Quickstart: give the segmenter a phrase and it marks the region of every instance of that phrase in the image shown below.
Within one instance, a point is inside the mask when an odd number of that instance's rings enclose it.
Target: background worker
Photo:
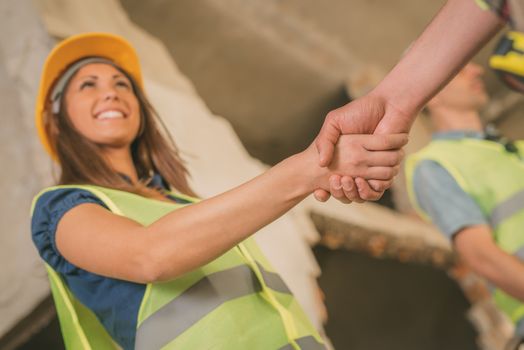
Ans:
[[[492,139],[484,133],[479,111],[489,101],[482,81],[483,67],[469,62],[447,86],[428,103],[426,110],[434,129],[432,140],[426,147],[409,157],[406,162],[406,174],[408,191],[413,205],[423,217],[433,222],[452,242],[461,259],[475,272],[490,281],[496,288],[494,295],[495,302],[515,323],[517,336],[524,337],[524,250],[524,142],[506,143]]]
[[[519,0],[484,1],[480,0],[448,0],[435,17],[398,63],[370,93],[328,113],[321,131],[316,140],[320,164],[325,166],[330,163],[333,148],[341,134],[408,132],[418,112],[461,68],[490,39],[500,30],[505,22],[509,20],[516,30],[524,31],[524,8]],[[517,89],[524,87],[515,77],[524,76],[524,34],[511,32],[502,49],[497,52],[494,66],[504,77],[504,82],[513,83],[511,87]],[[338,199],[358,200],[365,187],[362,179],[339,178],[334,179],[335,187],[329,192]],[[367,197],[379,197],[384,190],[369,182],[373,193],[366,193]],[[327,200],[329,193],[319,189],[314,193],[318,200]]]
[[[335,172],[388,182],[396,173],[403,153],[399,150],[407,141],[406,135],[354,135],[342,137],[335,161],[330,169],[319,167],[314,146],[285,160],[258,177],[229,191],[199,202],[189,186],[184,165],[144,93],[138,59],[134,50],[124,38],[104,33],[86,33],[69,38],[58,45],[50,54],[43,69],[36,111],[36,121],[42,143],[61,168],[58,186],[45,189],[35,198],[32,219],[32,237],[40,255],[46,263],[66,345],[70,349],[112,349],[113,341],[125,349],[285,349],[300,348],[325,349],[322,340],[283,281],[273,269],[250,236],[263,226],[275,220],[309,195],[316,187],[329,188],[329,175]]]

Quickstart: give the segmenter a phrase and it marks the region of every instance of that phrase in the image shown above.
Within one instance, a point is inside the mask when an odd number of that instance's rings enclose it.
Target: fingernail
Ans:
[[[334,178],[330,180],[331,182],[331,187],[336,190],[340,190],[342,188],[342,184]]]

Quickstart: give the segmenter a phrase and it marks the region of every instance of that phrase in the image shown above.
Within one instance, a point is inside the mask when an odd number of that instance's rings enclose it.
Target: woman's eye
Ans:
[[[95,83],[92,81],[84,81],[80,86],[80,90],[83,90],[84,88],[91,87],[95,86]]]
[[[130,88],[130,84],[128,82],[124,81],[119,81],[115,84],[119,87]]]

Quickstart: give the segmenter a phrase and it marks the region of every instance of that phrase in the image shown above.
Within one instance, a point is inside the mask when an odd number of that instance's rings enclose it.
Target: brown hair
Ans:
[[[61,107],[58,114],[52,113],[51,103],[47,104],[44,117],[46,133],[52,147],[56,154],[61,170],[59,181],[59,185],[74,184],[88,184],[117,189],[126,191],[149,197],[158,196],[158,192],[149,188],[141,181],[137,184],[132,184],[119,174],[115,172],[101,155],[100,147],[86,138],[76,130],[67,114],[64,98],[61,102]],[[188,172],[180,156],[176,145],[156,112],[135,80],[121,68],[115,65],[131,82],[140,106],[140,130],[131,145],[132,158],[139,178],[143,179],[148,177],[153,173],[158,173],[172,189],[191,196],[196,196],[187,181]]]

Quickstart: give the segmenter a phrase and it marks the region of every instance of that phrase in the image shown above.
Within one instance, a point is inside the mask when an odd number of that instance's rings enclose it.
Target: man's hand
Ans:
[[[333,111],[328,114],[321,130],[315,141],[316,146],[320,156],[320,166],[327,166],[331,163],[335,147],[341,134],[383,134],[397,132],[408,132],[413,118],[403,113],[378,95],[369,94]],[[330,191],[319,189],[314,192],[315,198],[320,201],[325,202],[332,195],[337,199],[345,203],[353,201],[360,202],[367,200],[378,200],[387,188],[391,187],[392,179],[386,181],[370,178],[366,181],[361,178],[351,178],[347,176],[333,176]]]
[[[378,97],[371,95],[367,95],[344,106],[334,110],[328,113],[321,129],[315,141],[315,144],[319,153],[321,166],[328,166],[331,162],[335,147],[341,134],[372,134],[377,126],[384,116],[386,109],[384,100]]]
[[[448,0],[432,21],[396,66],[388,74],[371,93],[329,113],[319,135],[315,141],[320,157],[320,165],[325,166],[330,163],[334,147],[340,134],[371,133],[390,133],[407,132],[418,110],[448,82],[460,69],[503,25],[503,21],[492,11],[484,11],[472,0]],[[328,192],[316,191],[314,196],[321,200],[327,200],[329,196]]]
[[[315,144],[319,153],[321,166],[328,166],[333,156],[333,152],[338,139],[341,134],[383,134],[404,133],[408,133],[414,119],[414,115],[417,111],[408,114],[397,108],[385,99],[377,94],[370,93],[343,106],[328,113],[319,134],[315,140]]]

